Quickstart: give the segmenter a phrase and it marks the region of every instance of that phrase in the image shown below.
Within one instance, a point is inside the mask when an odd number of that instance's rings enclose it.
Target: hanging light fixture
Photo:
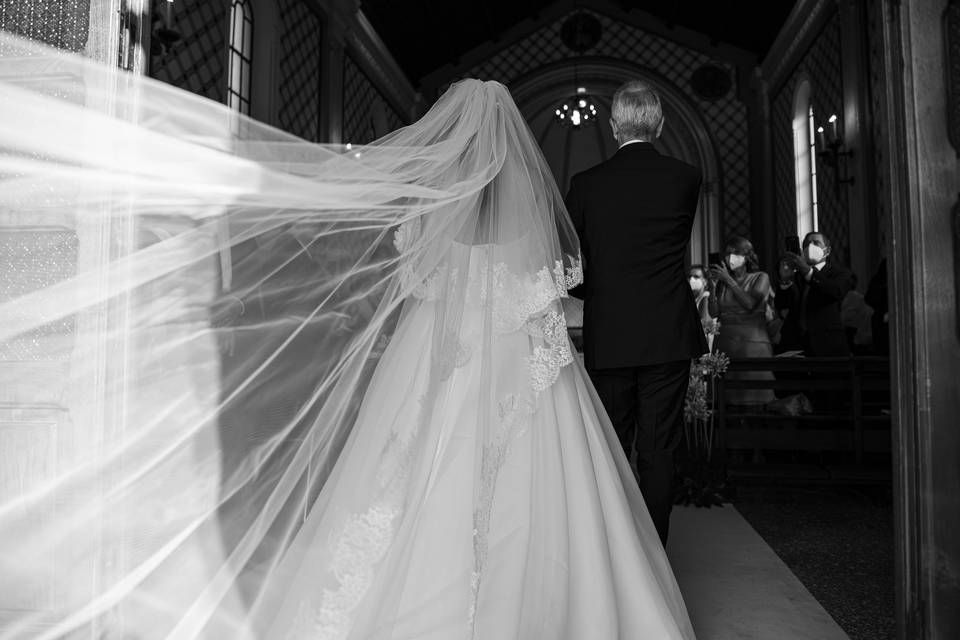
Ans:
[[[575,94],[567,98],[554,108],[554,121],[563,126],[578,129],[592,125],[597,119],[597,109],[592,98],[585,87],[578,85],[577,59],[599,42],[602,31],[599,21],[589,13],[575,8],[574,13],[565,20],[561,28],[561,39],[566,47],[576,55],[573,59],[574,79],[576,90]]]
[[[166,0],[160,3],[154,3],[153,8],[152,24],[156,25],[153,29],[153,37],[150,42],[151,54],[159,56],[168,54],[175,44],[181,40],[182,34],[174,28],[174,0]],[[163,12],[158,8],[163,5]]]
[[[584,87],[578,87],[575,94],[562,102],[555,110],[554,118],[557,123],[577,129],[593,124],[597,118],[597,109],[591,97]]]

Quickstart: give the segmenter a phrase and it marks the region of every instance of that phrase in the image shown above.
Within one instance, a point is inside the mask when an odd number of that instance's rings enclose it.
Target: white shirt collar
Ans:
[[[618,150],[623,148],[626,146],[637,143],[646,142],[648,141],[646,141],[637,139],[633,139],[621,144],[618,148]]]
[[[819,271],[821,271],[826,265],[827,264],[825,260],[817,264],[813,265],[813,267]]]

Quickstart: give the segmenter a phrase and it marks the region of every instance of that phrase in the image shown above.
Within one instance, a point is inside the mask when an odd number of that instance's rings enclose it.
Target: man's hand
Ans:
[[[782,284],[786,284],[791,283],[796,272],[796,268],[792,264],[792,262],[788,261],[785,257],[780,260],[778,273],[780,282]]]
[[[792,253],[786,253],[780,263],[785,263],[805,277],[810,272],[812,268],[803,257]]]

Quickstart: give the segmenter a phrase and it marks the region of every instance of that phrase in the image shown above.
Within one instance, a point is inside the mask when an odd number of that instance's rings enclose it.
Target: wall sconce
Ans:
[[[173,16],[174,0],[165,0],[153,4],[155,8],[151,21],[154,26],[151,41],[151,54],[161,56],[167,54],[177,42],[181,40],[182,36],[179,31],[173,28]]]
[[[828,120],[830,127],[830,135],[828,140],[823,126],[818,127],[817,131],[821,149],[818,154],[837,174],[837,184],[854,184],[855,178],[848,175],[847,160],[853,157],[853,151],[845,148],[845,143],[838,133],[837,124],[837,114],[832,114]]]

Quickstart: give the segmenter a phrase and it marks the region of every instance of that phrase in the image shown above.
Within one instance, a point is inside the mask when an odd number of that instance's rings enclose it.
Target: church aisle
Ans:
[[[729,505],[721,508],[674,507],[667,550],[699,640],[849,640],[848,636],[735,508]]]

